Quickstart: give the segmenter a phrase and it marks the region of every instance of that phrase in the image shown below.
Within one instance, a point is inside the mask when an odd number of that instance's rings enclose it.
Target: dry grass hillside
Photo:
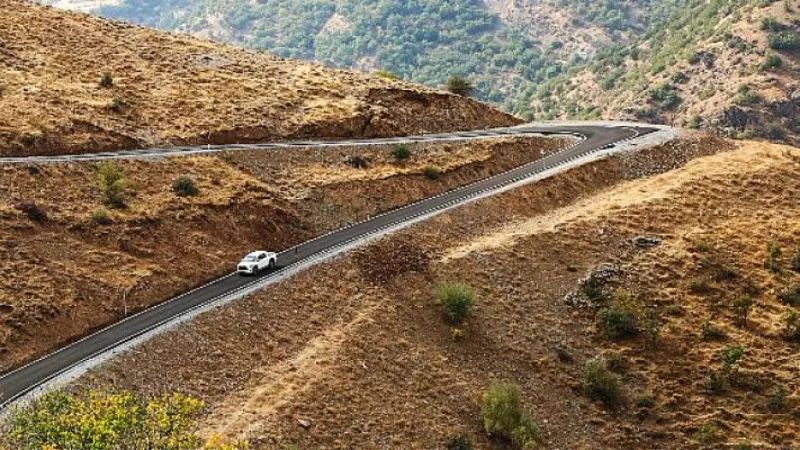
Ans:
[[[392,155],[393,147],[348,148],[233,152],[214,156],[119,162],[116,166],[125,178],[124,208],[112,208],[101,193],[98,180],[106,165],[70,164],[0,167],[0,372],[9,369],[92,330],[145,307],[164,300],[230,271],[241,256],[257,247],[278,251],[346,224],[518,166],[567,145],[565,140],[532,138],[520,140],[510,139],[470,143],[410,146],[411,157],[398,162]],[[193,180],[199,190],[196,196],[178,196],[172,184],[184,175]]]
[[[601,449],[793,448],[800,439],[796,423],[799,394],[797,356],[800,324],[785,322],[798,303],[786,288],[800,284],[800,275],[791,268],[800,242],[799,213],[800,152],[793,148],[749,142],[738,144],[697,136],[635,155],[611,158],[451,212],[300,275],[157,338],[86,377],[83,383],[152,394],[179,390],[210,402],[204,429],[250,439],[256,449],[443,448],[448,438],[464,434],[477,449],[506,448],[506,443],[483,433],[479,406],[485,389],[496,380],[513,381],[521,390],[523,403],[541,429],[546,448]],[[437,285],[456,282],[467,284],[476,292],[475,307],[466,324],[455,329],[445,323],[432,293]],[[597,370],[586,379],[586,366]]]
[[[330,70],[318,65],[287,60],[211,42],[98,19],[86,15],[39,6],[25,0],[1,0],[0,15],[0,155],[55,154],[186,143],[232,143],[303,137],[354,137],[381,136],[500,126],[515,123],[514,119],[475,101],[395,81],[389,81],[351,72]]]

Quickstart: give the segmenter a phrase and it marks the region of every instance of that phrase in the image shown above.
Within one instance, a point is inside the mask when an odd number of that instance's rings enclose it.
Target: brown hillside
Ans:
[[[0,167],[0,373],[78,337],[92,329],[124,318],[126,305],[129,314],[183,292],[218,276],[230,273],[240,257],[258,247],[278,251],[351,222],[508,170],[566,145],[566,140],[533,138],[452,144],[411,146],[412,158],[401,163],[393,160],[390,146],[351,148],[229,152],[215,156],[119,162],[128,181],[127,208],[108,211],[108,224],[98,218],[98,211],[105,211],[97,185],[98,166],[87,164]],[[173,181],[184,174],[194,178],[201,192],[195,197],[179,197],[170,189]],[[367,161],[368,168],[355,168],[346,161],[357,156]],[[429,166],[441,171],[437,180],[428,179],[423,173]]]
[[[493,380],[511,380],[522,388],[525,405],[542,428],[547,448],[681,449],[726,448],[745,442],[757,449],[785,449],[798,442],[796,422],[798,391],[797,344],[784,339],[783,318],[792,309],[777,300],[776,293],[800,279],[789,267],[798,247],[797,207],[800,155],[794,148],[748,143],[728,152],[691,161],[683,168],[647,179],[624,181],[684,163],[686,156],[733,149],[732,143],[702,138],[654,149],[638,156],[613,158],[453,211],[216,312],[199,317],[189,326],[161,336],[89,376],[86,382],[147,393],[182,391],[202,397],[211,404],[206,430],[251,438],[255,448],[372,449],[388,448],[421,449],[442,448],[447,437],[464,433],[480,449],[507,448],[482,433],[478,407],[482,393]],[[611,299],[624,287],[641,318],[639,334],[627,340],[611,341],[595,326],[595,315],[604,304],[586,300],[580,282],[601,264],[611,264],[619,272],[602,288]],[[477,294],[476,308],[461,337],[456,337],[443,321],[431,291],[441,281],[471,284]],[[615,411],[585,397],[580,376],[586,361],[599,356],[613,362],[623,385],[623,400]],[[708,391],[712,373],[720,374],[722,348],[743,345],[744,355],[718,391]],[[746,292],[754,302],[746,323],[736,323],[732,302]],[[764,267],[765,249],[772,242],[784,249],[772,272]],[[647,344],[647,317],[663,323],[657,341]],[[705,322],[720,328],[722,337],[710,339]],[[780,386],[786,396],[776,402]]]
[[[24,0],[0,0],[0,155],[55,154],[186,143],[232,143],[303,137],[370,137],[510,125],[516,120],[475,101],[412,85],[373,78],[363,74],[326,69],[318,65],[285,60],[268,55],[180,35],[170,34],[35,5]],[[101,76],[106,72],[111,78],[105,87],[101,85]]]

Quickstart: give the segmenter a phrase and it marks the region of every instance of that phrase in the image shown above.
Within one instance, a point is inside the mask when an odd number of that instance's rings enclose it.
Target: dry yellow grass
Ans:
[[[22,0],[1,0],[0,7],[0,82],[4,86],[0,101],[0,154],[69,153],[182,143],[233,143],[307,136],[352,137],[418,133],[505,125],[516,123],[511,117],[471,100],[400,82],[371,77],[365,74],[327,69],[315,64],[287,60],[186,36],[156,31],[41,6]],[[114,79],[109,87],[100,86],[101,75],[106,72]]]
[[[800,230],[796,221],[800,154],[797,149],[748,142],[729,152],[691,161],[686,167],[647,179],[627,181],[625,158],[614,158],[447,213],[358,252],[385,258],[408,241],[438,258],[428,267],[399,267],[393,280],[377,281],[350,256],[313,269],[229,307],[196,319],[191,330],[177,330],[142,346],[94,375],[87,381],[153,393],[179,389],[208,399],[212,410],[203,428],[252,439],[255,448],[271,449],[294,445],[323,449],[391,447],[417,449],[437,448],[451,435],[465,433],[479,449],[493,448],[477,419],[481,394],[493,380],[512,380],[521,386],[527,407],[542,426],[548,447],[579,449],[701,448],[695,433],[708,422],[716,424],[727,447],[748,441],[760,448],[779,450],[799,439],[792,415],[798,406],[796,345],[782,339],[781,321],[788,308],[775,299],[776,290],[800,278],[788,269],[788,256],[797,246]],[[580,280],[601,263],[613,263],[626,272],[612,286],[627,288],[644,307],[665,311],[661,338],[655,351],[641,337],[621,342],[609,341],[595,326],[595,305],[579,309],[564,302],[564,295],[580,289]],[[599,354],[619,354],[629,362],[623,383],[631,399],[651,394],[652,408],[631,403],[613,415],[580,394],[582,364]],[[439,282],[464,282],[476,288],[477,306],[463,336],[455,340],[433,301],[432,291]],[[716,396],[703,393],[710,372],[719,367],[719,349],[738,343],[747,349],[736,384]],[[736,280],[710,282],[710,293],[696,294],[689,289],[695,276],[709,276],[710,258],[737,269]],[[756,304],[746,328],[735,324],[731,304],[733,296],[752,287]],[[776,241],[786,250],[780,275],[764,270],[765,245]],[[726,342],[704,341],[699,334],[703,323],[710,319],[728,334]],[[787,392],[785,410],[772,413],[764,406],[779,385]],[[659,236],[664,242],[646,250],[631,244],[637,236]],[[713,139],[704,145],[726,150],[735,146]],[[707,253],[696,251],[698,239],[709,243]],[[447,254],[464,254],[465,247],[471,250],[467,257],[440,258]],[[488,235],[501,240],[502,245],[486,245]],[[298,426],[298,419],[309,420],[310,429]],[[199,344],[205,351],[187,360]],[[508,227],[509,222],[528,224],[522,229]],[[241,324],[232,334],[228,323]]]

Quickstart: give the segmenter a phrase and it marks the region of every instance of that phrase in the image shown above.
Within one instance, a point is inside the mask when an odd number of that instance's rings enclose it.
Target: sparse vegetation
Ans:
[[[464,78],[457,76],[453,76],[448,79],[446,85],[446,89],[450,92],[457,95],[468,97],[472,95],[474,91],[474,87],[471,82]]]
[[[528,449],[542,442],[540,427],[534,423],[529,413],[524,410],[519,389],[514,383],[495,383],[484,393],[481,406],[481,416],[486,432],[512,442],[517,449]]]
[[[646,346],[651,349],[657,347],[660,339],[660,331],[664,324],[664,321],[661,315],[656,309],[653,309],[648,311],[642,323],[642,330],[644,334]]]
[[[785,404],[786,392],[783,386],[779,385],[775,390],[775,391],[767,400],[766,405],[767,409],[771,411],[776,413],[781,411],[785,408]]]
[[[106,72],[102,73],[99,81],[99,85],[104,88],[110,88],[113,86],[114,82],[113,78],[110,73]]]
[[[783,66],[783,61],[778,55],[772,54],[768,54],[765,58],[759,65],[759,70],[763,72],[776,70]]]
[[[728,375],[736,371],[740,362],[743,358],[745,354],[745,351],[743,347],[736,345],[727,346],[720,350],[719,356],[722,363],[722,372]]]
[[[468,437],[464,434],[460,435],[454,436],[448,439],[445,445],[446,450],[472,450],[472,444]]]
[[[764,17],[761,22],[761,29],[765,31],[778,32],[783,31],[788,27],[779,21],[772,17]]]
[[[203,407],[203,403],[193,398],[178,394],[150,400],[145,400],[126,393],[114,394],[92,391],[85,395],[78,396],[58,392],[47,394],[26,408],[12,414],[0,436],[0,448],[4,444],[17,450],[69,449],[115,450],[120,449],[176,450],[183,449],[228,450],[245,449],[246,444],[228,443],[215,439],[211,442],[206,442],[196,434],[193,422]]]
[[[391,154],[396,161],[404,161],[409,159],[412,155],[411,149],[407,145],[403,144],[397,144],[392,151]]]
[[[738,91],[739,95],[737,103],[741,105],[753,105],[760,102],[761,98],[758,94],[754,92],[748,84],[744,84],[740,86]]]
[[[624,402],[624,395],[621,378],[609,369],[605,360],[601,358],[596,358],[587,362],[583,370],[582,377],[582,387],[585,395],[593,400],[602,402],[608,408],[615,409],[621,406]]]
[[[43,223],[47,221],[48,217],[46,213],[36,202],[32,201],[25,201],[14,204],[14,208],[22,212],[29,220],[39,223]]]
[[[800,315],[795,311],[793,310],[788,312],[784,318],[784,329],[783,331],[785,339],[791,342],[800,342]]]
[[[695,434],[694,437],[695,440],[700,443],[706,445],[717,443],[723,440],[723,436],[718,426],[712,423],[708,423],[701,426]]]
[[[445,284],[437,286],[435,293],[437,304],[441,306],[443,315],[446,321],[453,325],[461,325],[471,315],[474,302],[474,292],[469,286],[461,284]]]
[[[711,372],[708,379],[703,386],[707,394],[719,394],[726,390],[730,385],[732,379],[738,374],[738,367],[740,362],[744,356],[745,352],[743,347],[736,345],[731,345],[723,348],[719,351],[718,356],[722,364],[720,369]]]
[[[773,243],[767,246],[765,262],[764,263],[764,267],[770,271],[778,274],[781,270],[781,264],[782,250],[779,244]]]
[[[637,310],[634,306],[629,293],[623,290],[618,290],[613,299],[610,305],[599,310],[596,317],[596,322],[599,330],[607,336],[613,339],[624,339],[635,336],[639,331],[639,314]]]
[[[800,284],[794,284],[778,292],[777,297],[780,302],[786,305],[794,307],[800,307]]]
[[[431,181],[435,181],[439,179],[441,175],[441,171],[439,168],[432,166],[425,166],[422,171],[425,177]]]
[[[360,155],[355,155],[347,158],[346,163],[352,167],[358,169],[365,169],[369,167],[369,161],[364,157]]]
[[[115,113],[121,113],[131,107],[130,103],[125,100],[121,98],[115,97],[107,107],[107,109]]]
[[[720,341],[724,340],[727,336],[724,330],[710,321],[707,320],[702,324],[701,329],[701,336],[704,341]]]
[[[741,326],[747,326],[748,317],[752,308],[753,302],[751,298],[747,295],[737,295],[733,302],[733,309],[736,323]]]
[[[791,269],[796,272],[800,273],[800,250],[798,250],[793,256],[791,264]]]
[[[104,162],[99,165],[97,173],[97,182],[104,204],[112,208],[125,208],[128,186],[128,182],[125,176],[123,168],[112,162]]]
[[[664,109],[673,109],[681,103],[681,99],[674,87],[669,84],[664,84],[650,91],[650,99],[659,106]]]
[[[94,211],[91,216],[91,221],[96,224],[101,225],[107,225],[112,223],[112,220],[107,209],[101,208]]]
[[[195,182],[194,179],[187,175],[179,176],[172,184],[172,189],[176,196],[181,197],[193,197],[199,195],[200,191]]]
[[[785,51],[800,48],[800,35],[792,31],[783,31],[770,34],[768,37],[768,41],[770,48],[777,50],[781,50]]]
[[[709,293],[711,291],[711,287],[706,277],[701,276],[690,279],[689,290],[690,292],[697,295],[701,295]]]

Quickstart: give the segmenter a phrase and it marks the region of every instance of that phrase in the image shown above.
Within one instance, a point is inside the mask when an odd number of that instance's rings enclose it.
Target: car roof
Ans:
[[[266,253],[268,252],[262,251],[254,251],[256,252],[252,252],[245,256],[258,256],[262,254]]]

